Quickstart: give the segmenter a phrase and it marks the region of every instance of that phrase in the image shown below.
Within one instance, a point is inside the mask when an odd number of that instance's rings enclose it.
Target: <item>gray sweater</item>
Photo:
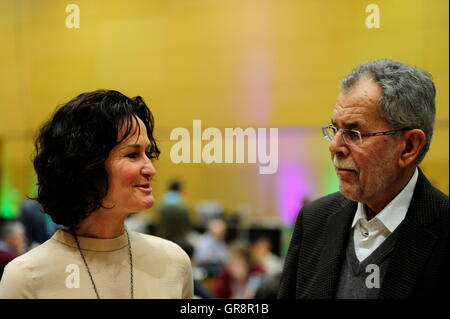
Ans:
[[[336,299],[376,299],[383,281],[390,258],[390,254],[394,248],[397,235],[396,230],[384,240],[380,246],[375,249],[367,258],[360,262],[356,256],[353,235],[351,230],[346,251],[346,255],[342,266],[336,294]]]

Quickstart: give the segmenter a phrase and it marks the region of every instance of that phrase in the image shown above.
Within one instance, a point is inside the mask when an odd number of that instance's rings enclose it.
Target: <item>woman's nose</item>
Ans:
[[[147,158],[146,162],[143,168],[142,169],[141,173],[144,175],[148,175],[148,176],[152,177],[156,175],[156,170],[151,160]]]

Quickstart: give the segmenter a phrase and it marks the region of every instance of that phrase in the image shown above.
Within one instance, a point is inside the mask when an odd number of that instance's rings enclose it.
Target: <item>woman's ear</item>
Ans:
[[[413,130],[406,131],[402,137],[403,145],[403,149],[401,155],[399,159],[399,167],[407,167],[416,160],[419,156],[420,152],[425,144],[426,140],[426,135],[422,130],[418,129],[411,129]]]

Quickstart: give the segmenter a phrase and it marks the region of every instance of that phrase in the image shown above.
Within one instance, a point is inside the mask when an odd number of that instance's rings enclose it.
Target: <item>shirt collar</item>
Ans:
[[[82,250],[95,251],[102,252],[113,251],[118,250],[128,245],[128,240],[125,231],[123,234],[117,237],[110,239],[101,239],[81,236],[77,236],[78,241]],[[79,249],[73,234],[66,229],[61,229],[56,231],[51,238],[52,239],[57,241],[68,246]],[[132,232],[128,231],[131,239],[132,235],[133,237]]]
[[[416,168],[414,173],[412,177],[408,183],[399,194],[374,217],[375,218],[382,222],[385,227],[392,233],[404,219],[411,201],[418,177],[418,169]],[[354,228],[357,222],[361,219],[367,219],[364,208],[364,204],[358,202],[358,206],[351,227]]]

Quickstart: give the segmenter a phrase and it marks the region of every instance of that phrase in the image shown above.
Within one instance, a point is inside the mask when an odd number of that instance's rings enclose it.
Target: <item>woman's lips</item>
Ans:
[[[144,184],[146,185],[142,185],[134,186],[138,189],[143,192],[147,194],[151,194],[152,190],[151,186],[148,184]]]

